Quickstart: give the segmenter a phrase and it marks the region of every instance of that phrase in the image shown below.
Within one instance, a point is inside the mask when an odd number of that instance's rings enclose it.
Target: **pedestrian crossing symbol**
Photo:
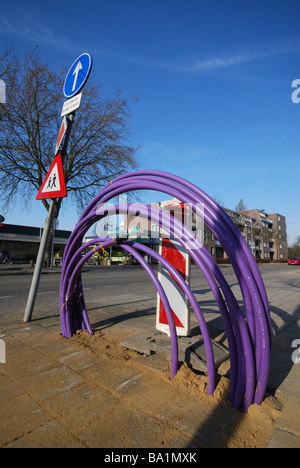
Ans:
[[[62,198],[67,196],[67,192],[65,182],[61,154],[59,153],[55,158],[41,187],[36,197],[37,200],[46,199]]]

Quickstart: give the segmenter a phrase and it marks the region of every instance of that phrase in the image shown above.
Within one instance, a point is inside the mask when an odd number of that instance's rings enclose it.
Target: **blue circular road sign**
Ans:
[[[78,94],[85,84],[90,74],[92,66],[92,57],[88,53],[84,53],[77,58],[74,62],[69,70],[64,83],[63,91],[66,98],[68,99]]]

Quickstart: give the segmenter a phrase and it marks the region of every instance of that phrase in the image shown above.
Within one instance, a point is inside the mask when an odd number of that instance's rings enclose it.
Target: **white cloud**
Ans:
[[[130,55],[124,55],[111,51],[95,50],[99,55],[104,56],[108,59],[115,62],[131,64],[142,67],[165,70],[177,73],[198,73],[213,70],[236,67],[236,66],[279,57],[300,52],[300,43],[298,39],[294,41],[288,41],[286,40],[275,42],[257,44],[241,47],[243,46],[234,47],[228,52],[221,52],[213,56],[202,58],[198,58],[192,57],[188,59],[165,60],[161,59],[146,57],[141,57]]]
[[[137,56],[133,54],[123,54],[113,50],[96,48],[93,50],[93,54],[102,58],[116,63],[120,63],[161,70],[165,70],[176,73],[198,73],[215,70],[236,67],[240,65],[295,53],[300,51],[300,43],[298,37],[294,40],[283,40],[275,42],[252,44],[243,46],[239,45],[234,47],[226,52],[222,51],[210,56],[194,57],[190,55],[189,60],[185,57],[181,59],[176,58],[160,59],[151,57]],[[9,36],[15,36],[23,39],[29,42],[42,43],[73,53],[78,53],[78,44],[61,35],[57,34],[57,31],[44,21],[40,21],[31,13],[25,10],[20,9],[16,13],[17,20],[12,21],[4,15],[0,18],[0,35]]]
[[[206,59],[195,60],[188,65],[181,68],[181,72],[198,72],[215,69],[226,68],[230,68],[245,63],[249,63],[265,59],[270,59],[276,57],[283,56],[300,51],[300,45],[297,43],[285,42],[279,43],[259,44],[254,47],[249,47],[241,48],[230,53]]]

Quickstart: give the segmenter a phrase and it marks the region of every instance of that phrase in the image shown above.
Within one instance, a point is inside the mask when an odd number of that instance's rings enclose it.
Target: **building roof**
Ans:
[[[43,230],[43,228],[34,227],[30,226],[14,225],[10,224],[2,224],[0,227],[0,240],[20,241],[31,242],[40,242]],[[71,234],[71,231],[59,230],[55,230],[55,239],[56,243],[66,243]]]

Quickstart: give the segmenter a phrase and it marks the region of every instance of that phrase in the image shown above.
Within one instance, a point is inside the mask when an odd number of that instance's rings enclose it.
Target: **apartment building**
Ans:
[[[286,261],[288,257],[287,233],[285,216],[277,213],[269,214],[262,210],[255,209],[236,211],[223,208],[237,226],[243,236],[253,255],[257,261]],[[226,253],[218,241],[207,229],[205,237],[205,242],[206,246],[212,255],[217,259],[227,259]]]
[[[264,211],[256,209],[245,210],[240,213],[248,215],[256,220],[256,234],[258,238],[259,256],[262,260],[279,261],[284,261],[288,259],[287,231],[286,224],[286,220],[284,216],[278,213],[274,213],[268,214]]]

